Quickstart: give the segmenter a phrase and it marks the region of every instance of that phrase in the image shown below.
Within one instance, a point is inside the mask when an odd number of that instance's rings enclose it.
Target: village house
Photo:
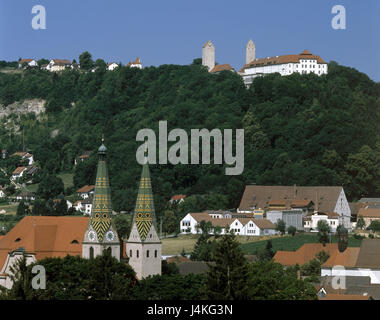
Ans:
[[[77,190],[77,195],[83,199],[86,199],[92,196],[93,196],[95,190],[95,186],[93,185],[86,185],[81,188]]]
[[[351,219],[351,214],[350,207],[344,192],[343,187],[337,186],[272,186],[247,185],[245,189],[237,212],[249,214],[254,212],[257,208],[261,208],[266,211],[280,211],[299,210],[302,214],[303,218],[311,216],[316,213],[320,214],[323,213],[328,215],[334,213],[338,213],[338,225],[342,223],[347,230],[352,230]]]
[[[173,195],[169,201],[171,205],[175,204],[179,204],[184,202],[186,197],[186,195],[182,195],[183,194],[179,195]]]
[[[34,160],[33,155],[27,152],[26,152],[20,151],[22,152],[16,152],[11,155],[13,156],[17,156],[21,158],[22,160],[26,160],[28,161],[28,165],[32,165],[34,162]]]
[[[218,213],[200,212],[202,213],[188,213],[180,222],[181,233],[199,234],[202,232],[199,227],[200,221],[210,222],[213,227],[220,227],[220,234],[225,234],[227,229],[229,229],[237,235],[248,236],[254,236],[271,235],[276,234],[275,225],[266,219],[242,218],[235,218],[231,216],[224,216]],[[209,231],[212,235],[215,230],[213,229]]]
[[[30,201],[34,201],[36,197],[34,192],[24,191],[14,197],[15,200],[20,201],[24,201],[28,202]]]
[[[107,64],[107,70],[112,71],[118,67],[120,66],[116,63],[114,62],[110,62],[112,63]]]
[[[38,65],[37,61],[33,59],[20,59],[18,62],[18,68],[21,69],[24,63],[26,63],[28,67],[37,67]]]
[[[133,67],[137,68],[142,69],[142,65],[141,61],[139,57],[137,57],[135,61],[131,62],[130,62],[125,66],[128,67]]]
[[[73,204],[73,207],[76,211],[83,212],[82,209],[83,211],[82,202],[84,200],[77,200],[79,201],[75,201]]]
[[[358,213],[358,218],[363,218],[365,224],[365,228],[367,228],[372,222],[373,221],[380,220],[380,207],[369,205],[368,206],[361,208]]]
[[[6,197],[5,188],[1,186],[0,187],[0,198],[5,198]]]
[[[92,211],[92,204],[93,202],[92,197],[89,197],[81,201],[82,208],[84,215],[91,215]]]
[[[321,219],[322,220],[326,221],[329,226],[330,226],[331,232],[336,232],[336,230],[339,225],[339,216],[336,212],[324,213],[319,213],[317,212],[313,214],[305,217],[304,220],[304,230],[307,231],[314,232],[318,232],[318,223]]]
[[[69,60],[65,59],[52,59],[46,67],[46,70],[53,72],[57,72],[65,70],[66,68],[70,68],[71,67],[71,63]]]
[[[83,162],[89,159],[89,158],[92,153],[92,151],[84,151],[82,154],[74,159],[74,165],[76,165],[81,162]]]
[[[14,180],[21,178],[26,170],[27,170],[27,168],[23,166],[19,166],[21,167],[18,167],[13,171],[11,179]]]

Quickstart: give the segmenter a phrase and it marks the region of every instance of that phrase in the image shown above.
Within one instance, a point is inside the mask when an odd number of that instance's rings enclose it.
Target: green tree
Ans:
[[[356,227],[361,230],[365,227],[365,222],[362,216],[359,216],[358,218]]]
[[[277,222],[276,227],[276,231],[279,231],[282,235],[285,234],[286,226],[285,222],[283,220],[279,219]]]
[[[130,215],[120,213],[114,217],[114,221],[117,232],[120,238],[126,240],[128,237],[130,233],[131,229],[131,219]]]
[[[331,231],[331,229],[328,223],[324,220],[319,220],[317,224],[318,234],[318,238],[320,243],[321,242],[324,247],[329,240],[329,234]]]
[[[248,264],[240,248],[240,245],[233,234],[226,234],[221,237],[217,244],[213,257],[215,264],[209,264],[209,270],[206,276],[205,296],[207,299],[218,300],[238,300],[247,299],[248,289]]]
[[[287,229],[288,234],[293,235],[291,236],[295,236],[297,230],[295,229],[297,228],[293,226],[289,226]]]
[[[79,61],[81,69],[85,70],[89,70],[93,67],[94,63],[92,59],[92,55],[87,51],[84,51],[79,57]]]
[[[163,232],[166,233],[171,233],[175,232],[177,225],[177,221],[174,212],[170,210],[166,210],[165,212],[164,210],[163,225]]]
[[[45,200],[54,199],[59,195],[63,195],[64,193],[64,185],[61,179],[57,176],[48,174],[44,174],[39,185],[37,191],[37,197]]]
[[[317,300],[316,291],[313,285],[308,282],[297,278],[297,272],[296,268],[288,268],[284,269],[282,265],[269,260],[251,264],[249,266],[248,295],[248,299],[253,300]]]
[[[266,261],[270,260],[274,257],[275,253],[274,249],[273,248],[272,242],[271,240],[267,240],[266,243],[266,247],[263,249],[258,251],[257,254],[257,259],[260,261]]]
[[[25,204],[26,203],[22,200],[21,200],[17,208],[17,209],[16,215],[19,216],[24,216],[30,214],[29,206]]]
[[[374,232],[376,232],[380,231],[380,221],[378,220],[373,220],[370,224],[368,228],[370,230]]]

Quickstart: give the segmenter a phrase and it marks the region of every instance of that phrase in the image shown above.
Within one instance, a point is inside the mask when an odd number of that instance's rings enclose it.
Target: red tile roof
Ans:
[[[360,209],[358,213],[358,217],[360,216],[364,218],[380,218],[380,209],[378,208],[360,208]]]
[[[81,256],[82,250],[81,244],[89,221],[89,217],[57,217],[35,216],[26,216],[12,229],[6,235],[0,239],[0,270],[3,266],[8,253],[21,247],[25,248],[26,252],[35,253],[37,260],[49,257],[64,257],[67,255],[77,255]],[[72,243],[73,240],[78,241],[78,244]]]
[[[308,50],[304,50],[302,53],[298,54],[289,55],[285,55],[273,57],[264,58],[256,59],[248,64],[244,65],[240,71],[241,72],[248,68],[265,66],[270,65],[275,65],[291,63],[299,63],[300,59],[312,59],[317,60],[318,65],[319,64],[326,64],[326,63],[320,56],[311,54]]]
[[[88,185],[84,186],[76,191],[78,192],[76,193],[87,193],[92,191],[96,188],[95,187],[94,185]]]
[[[186,195],[175,195],[173,196],[172,196],[171,200],[176,200],[185,199],[186,197]]]
[[[212,73],[223,71],[226,70],[228,71],[235,70],[228,64],[220,64],[222,65],[217,65],[209,72]]]
[[[13,171],[12,175],[18,175],[23,172],[26,168],[27,167],[22,166],[17,168]]]
[[[297,251],[277,251],[274,257],[274,261],[283,265],[286,266],[302,265],[309,262],[311,260],[316,258],[316,254],[322,251],[328,252],[330,256],[338,251],[338,246],[335,242],[334,244],[327,243],[325,247],[320,243],[310,243],[302,245]]]

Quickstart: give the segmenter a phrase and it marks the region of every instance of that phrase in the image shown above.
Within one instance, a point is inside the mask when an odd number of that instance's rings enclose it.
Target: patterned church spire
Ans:
[[[97,173],[95,186],[95,190],[92,209],[92,212],[90,220],[90,224],[97,234],[99,241],[103,241],[103,238],[106,232],[110,229],[111,223],[112,210],[108,172],[106,164],[106,159],[107,149],[104,144],[104,137],[102,140],[102,144],[98,150],[99,160],[97,169]]]
[[[145,156],[140,182],[137,198],[133,221],[136,225],[141,240],[145,241],[146,237],[152,226],[153,225],[156,231],[157,230],[153,197],[151,186],[151,182],[149,169],[146,152],[145,151]]]

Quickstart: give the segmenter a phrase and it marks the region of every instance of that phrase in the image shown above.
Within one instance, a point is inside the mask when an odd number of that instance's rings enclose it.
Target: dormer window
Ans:
[[[21,241],[21,238],[18,238],[14,241],[17,242]]]
[[[75,239],[70,243],[73,244],[79,244],[78,240],[75,240]]]

